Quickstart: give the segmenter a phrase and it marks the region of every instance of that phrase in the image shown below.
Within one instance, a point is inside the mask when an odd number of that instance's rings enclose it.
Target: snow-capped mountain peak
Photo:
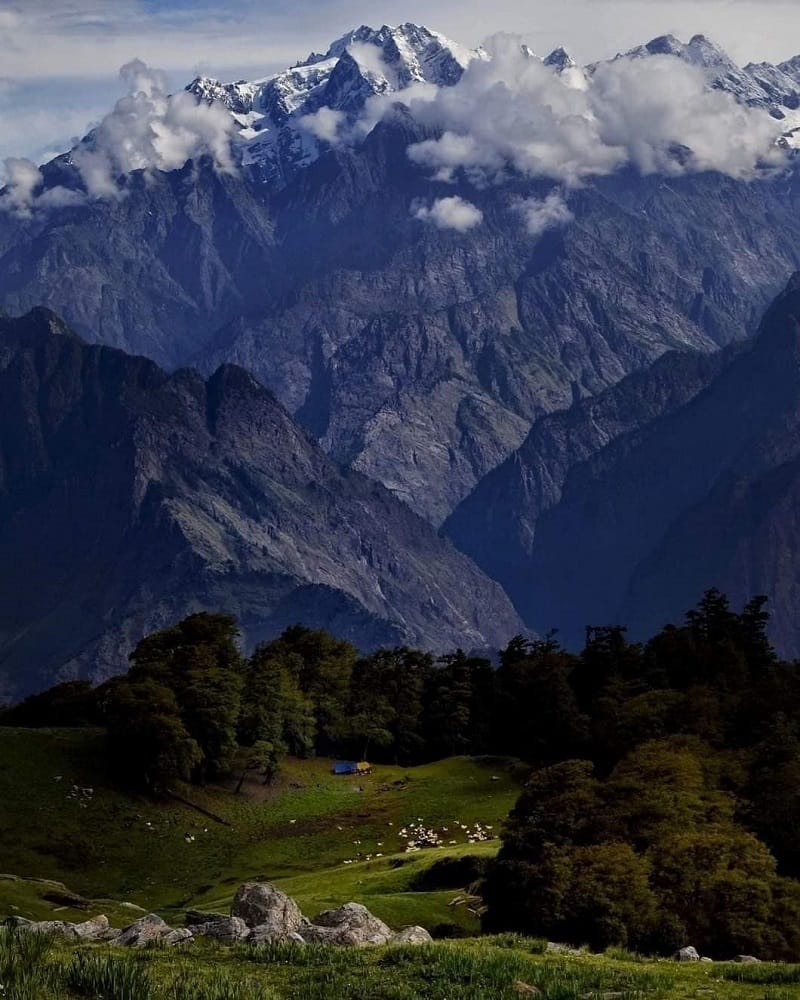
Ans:
[[[652,56],[665,55],[677,57],[703,71],[711,87],[731,94],[742,104],[767,110],[777,119],[792,118],[786,112],[797,108],[800,101],[800,57],[778,66],[766,63],[749,65],[742,68],[717,44],[705,35],[697,34],[686,44],[672,35],[660,36],[615,58],[646,58]]]
[[[706,67],[715,67],[722,66],[739,68],[721,47],[706,36],[701,34],[694,35],[685,47],[686,58],[698,65]]]
[[[489,57],[481,50],[470,50],[424,26],[408,23],[393,27],[386,25],[376,29],[363,25],[335,40],[324,54],[312,53],[305,61],[261,81],[228,83],[199,76],[186,89],[207,103],[222,103],[231,113],[240,128],[240,138],[245,146],[244,163],[261,168],[265,179],[285,176],[288,171],[315,158],[331,134],[330,129],[318,130],[312,135],[302,121],[325,110],[332,129],[340,117],[352,119],[359,115],[370,97],[398,93],[418,83],[442,87],[455,85],[472,59]]]
[[[560,47],[550,53],[544,60],[544,64],[561,72],[570,69],[576,68],[577,64],[568,52],[564,48]]]

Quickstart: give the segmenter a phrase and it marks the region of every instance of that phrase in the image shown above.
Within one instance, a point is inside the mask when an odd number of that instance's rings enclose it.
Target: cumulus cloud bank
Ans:
[[[71,159],[80,176],[86,193],[80,193],[61,187],[44,189],[42,171],[31,161],[15,159],[5,161],[6,196],[0,200],[0,206],[22,215],[30,214],[34,208],[74,203],[83,198],[118,198],[124,191],[119,180],[134,171],[175,170],[191,159],[208,155],[220,171],[232,171],[231,139],[235,123],[223,107],[197,102],[193,96],[184,92],[168,95],[165,76],[137,59],[122,68],[121,75],[130,91],[72,153]]]
[[[440,181],[451,181],[459,170],[477,186],[502,181],[512,170],[533,177],[549,177],[571,188],[632,163],[643,173],[678,174],[712,169],[739,178],[751,178],[762,164],[779,161],[782,154],[774,147],[781,126],[764,111],[739,105],[731,95],[709,89],[704,71],[673,56],[654,56],[638,60],[623,58],[599,65],[592,74],[560,74],[525,52],[518,39],[504,36],[489,42],[490,61],[473,60],[456,86],[403,97],[415,117],[439,133],[437,137],[410,146],[411,160],[430,169]]]
[[[431,223],[441,230],[448,229],[463,233],[480,225],[483,219],[483,213],[473,204],[457,196],[438,198],[430,207],[417,203],[412,206],[412,215],[418,220]]]

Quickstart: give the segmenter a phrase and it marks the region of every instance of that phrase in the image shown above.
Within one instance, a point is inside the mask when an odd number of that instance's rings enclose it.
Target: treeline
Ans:
[[[84,681],[67,681],[0,714],[0,724],[22,726],[104,725],[108,732],[111,757],[120,778],[157,790],[179,780],[200,784],[233,773],[258,772],[267,783],[277,774],[282,756],[342,755],[408,766],[449,756],[489,752],[493,738],[490,706],[496,675],[489,661],[459,652],[437,659],[425,652],[407,648],[385,649],[363,657],[351,643],[298,625],[288,629],[277,639],[260,645],[249,658],[241,654],[236,621],[227,615],[200,613],[142,640],[131,655],[129,672],[96,688]]]
[[[59,686],[4,713],[0,722],[11,725],[105,725],[111,760],[121,778],[158,790],[180,779],[200,783],[223,775],[275,777],[283,755],[333,754],[410,765],[459,753],[517,756],[534,771],[504,829],[502,848],[481,889],[487,904],[486,926],[601,947],[614,944],[663,953],[690,941],[714,957],[754,952],[763,957],[800,959],[800,742],[800,672],[797,664],[780,661],[767,639],[768,614],[760,597],[736,613],[722,594],[710,590],[681,626],[668,626],[646,643],[630,643],[622,627],[590,628],[581,654],[565,652],[553,636],[541,640],[513,639],[499,655],[499,664],[460,652],[437,659],[416,649],[387,649],[362,657],[350,643],[297,625],[245,658],[240,652],[236,622],[225,615],[199,614],[141,641],[131,657],[130,672],[95,689],[81,681]]]

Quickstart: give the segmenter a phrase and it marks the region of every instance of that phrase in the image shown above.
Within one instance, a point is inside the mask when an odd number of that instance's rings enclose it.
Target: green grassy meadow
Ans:
[[[463,907],[451,907],[455,891],[413,892],[410,885],[421,870],[445,856],[492,854],[497,842],[467,843],[467,834],[477,822],[493,829],[484,835],[495,837],[517,795],[524,770],[510,761],[457,758],[417,768],[377,767],[372,775],[355,779],[331,776],[329,760],[287,761],[274,788],[265,788],[257,781],[247,782],[241,796],[224,787],[181,788],[187,800],[217,816],[220,822],[179,802],[154,802],[118,791],[103,768],[102,732],[0,729],[0,871],[17,879],[0,878],[0,916],[15,913],[33,918],[75,916],[42,899],[53,887],[43,880],[56,880],[92,902],[91,911],[103,910],[115,924],[130,922],[131,905],[154,911],[173,921],[188,907],[226,908],[238,884],[252,877],[273,881],[295,897],[309,915],[348,900],[363,902],[390,925],[456,923],[477,931],[477,920]],[[402,828],[420,820],[441,833],[443,846],[406,855]]]

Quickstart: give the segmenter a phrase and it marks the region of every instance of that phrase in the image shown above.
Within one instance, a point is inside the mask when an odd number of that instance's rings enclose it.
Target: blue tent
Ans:
[[[333,764],[332,773],[335,775],[353,775],[358,773],[358,766],[356,762],[338,761]]]

